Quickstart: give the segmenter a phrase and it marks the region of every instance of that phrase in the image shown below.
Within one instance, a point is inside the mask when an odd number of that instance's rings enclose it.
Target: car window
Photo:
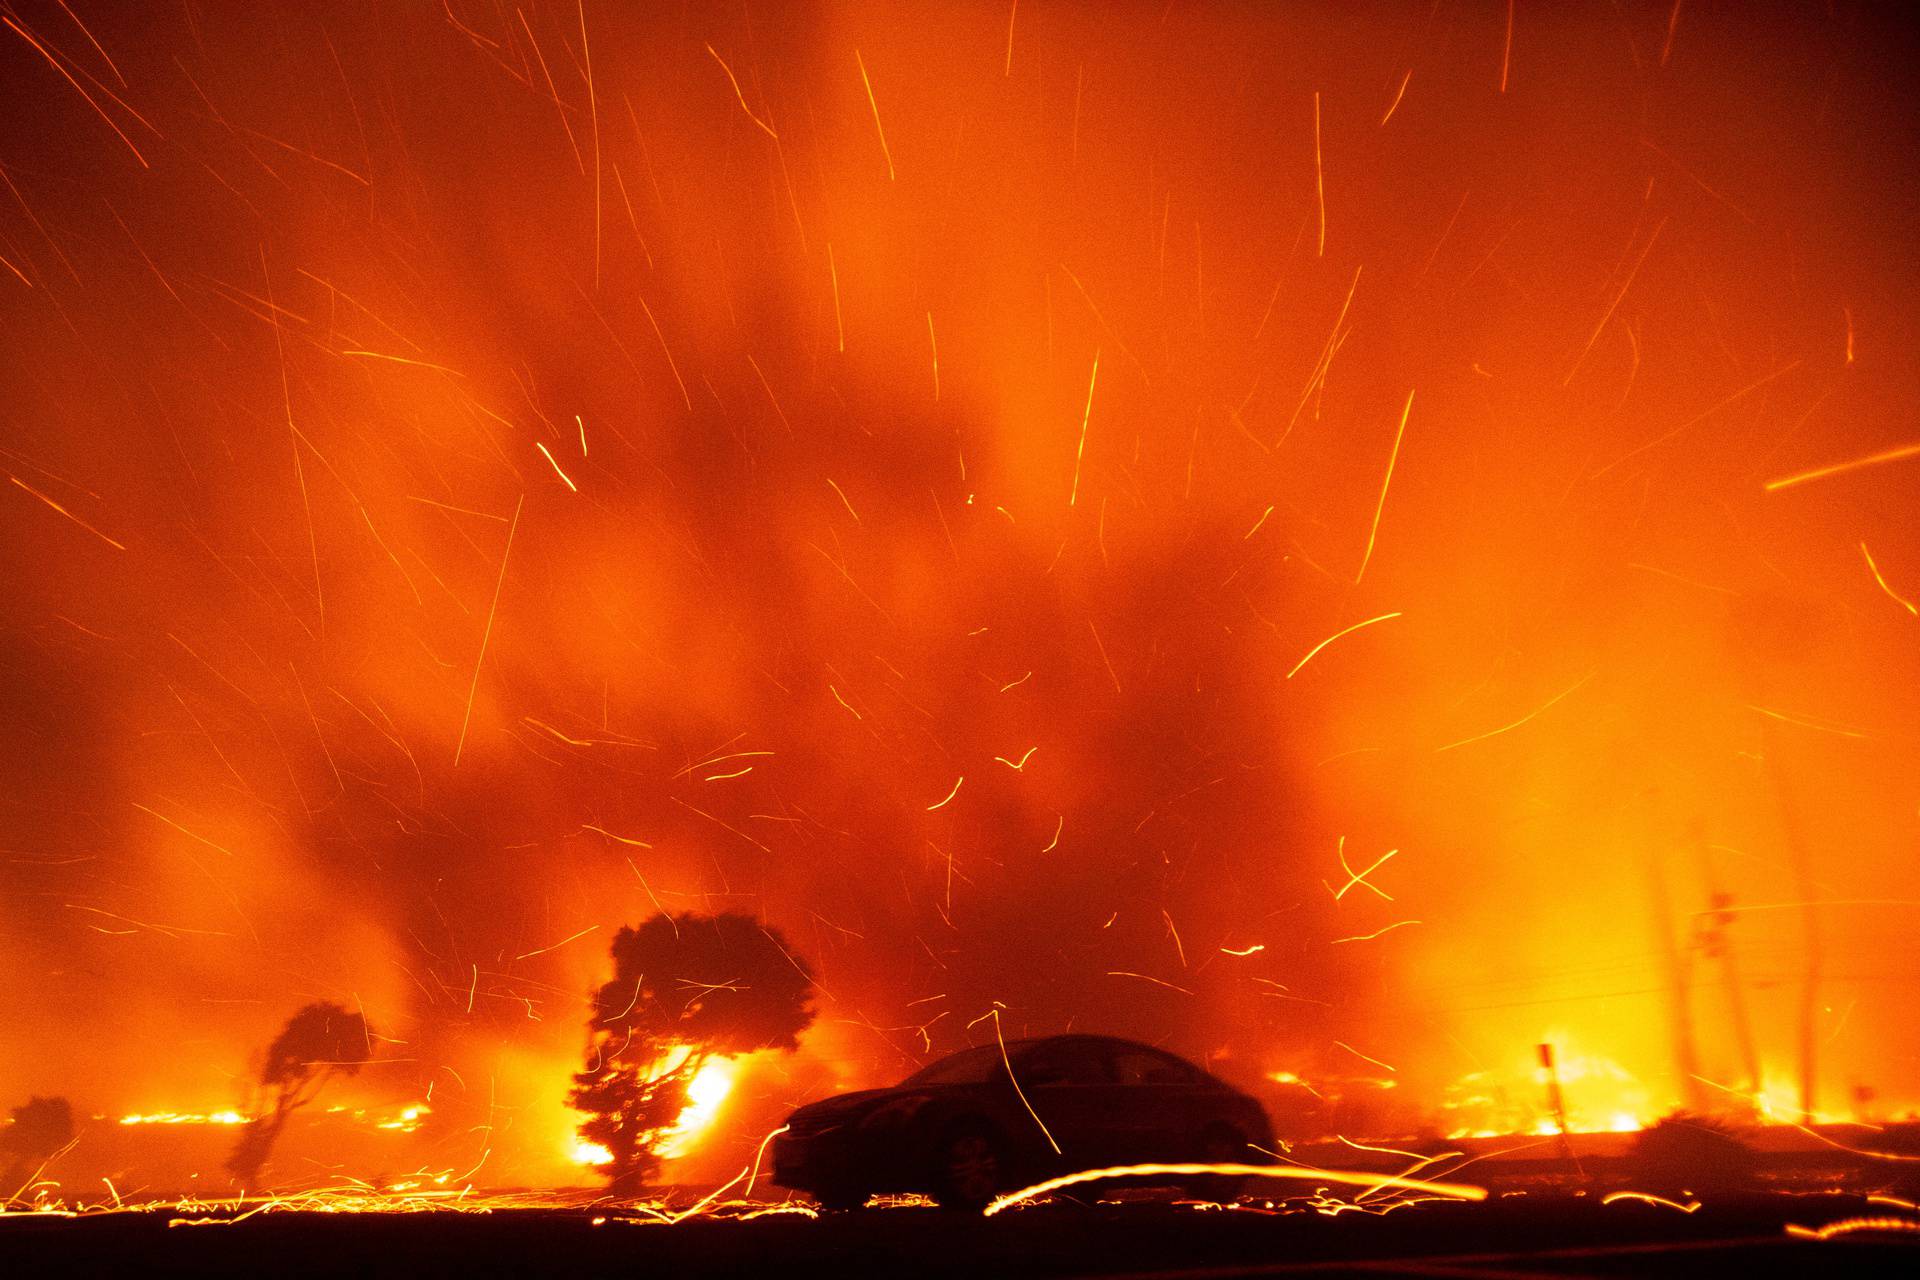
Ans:
[[[1003,1070],[1000,1047],[996,1044],[966,1050],[931,1064],[908,1078],[903,1084],[916,1086],[985,1083]]]
[[[1168,1056],[1143,1050],[1119,1050],[1114,1057],[1114,1075],[1118,1083],[1125,1085],[1186,1085],[1195,1083],[1198,1078],[1193,1069],[1186,1064]]]
[[[1056,1043],[1038,1045],[1020,1055],[1015,1065],[1018,1078],[1024,1086],[1037,1087],[1057,1085],[1095,1085],[1111,1083],[1103,1056],[1095,1047],[1074,1043]]]

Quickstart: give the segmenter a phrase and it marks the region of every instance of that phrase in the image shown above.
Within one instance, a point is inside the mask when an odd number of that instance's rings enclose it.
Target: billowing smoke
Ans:
[[[1691,962],[1697,1075],[1793,1101],[1803,1037],[1817,1042],[1822,1108],[1913,1099],[1916,635],[1915,459],[1767,486],[1915,442],[1914,115],[1899,44],[1852,5],[1771,18],[1636,4],[1575,12],[1411,7],[533,5],[11,7],[0,40],[0,333],[0,863],[6,1099],[64,1091],[90,1112],[232,1105],[283,1018],[314,999],[361,1010],[384,1041],[355,1098],[432,1104],[416,1161],[510,1181],[566,1178],[563,1094],[612,932],[657,911],[756,911],[802,948],[821,979],[820,1018],[800,1056],[753,1076],[727,1158],[809,1091],[888,1079],[971,1038],[1095,1028],[1162,1042],[1249,1081],[1274,1071],[1390,1078],[1423,1114],[1465,1073],[1522,1071],[1541,1039],[1624,1064],[1657,1110],[1700,1090],[1675,1063],[1674,969]],[[1720,892],[1762,1080],[1753,1082],[1700,913]]]

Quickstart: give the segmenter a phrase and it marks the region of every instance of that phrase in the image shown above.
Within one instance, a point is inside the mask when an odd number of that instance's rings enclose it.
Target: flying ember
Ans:
[[[185,1222],[261,1206],[586,1205],[632,1222],[933,1201],[1015,1223],[1034,1205],[1116,1182],[1340,1217],[1447,1200],[1446,1213],[1501,1212],[1497,1177],[1580,1191],[1580,1209],[1692,1219],[1698,1168],[1904,1197],[1920,1143],[1920,427],[1920,192],[1910,40],[1873,5],[998,3],[284,5],[11,0],[0,14],[0,1214],[171,1204]]]

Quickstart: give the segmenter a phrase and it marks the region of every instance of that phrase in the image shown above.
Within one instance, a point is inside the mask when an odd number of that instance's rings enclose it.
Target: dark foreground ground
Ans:
[[[644,1225],[582,1211],[509,1209],[490,1213],[263,1213],[234,1223],[185,1225],[163,1211],[86,1218],[0,1217],[0,1274],[15,1276],[96,1275],[621,1275],[641,1277],[900,1275],[988,1280],[1014,1276],[1220,1277],[1307,1274],[1434,1276],[1623,1276],[1920,1275],[1920,1233],[1859,1231],[1818,1241],[1789,1235],[1788,1223],[1815,1228],[1854,1217],[1915,1219],[1920,1215],[1855,1195],[1767,1194],[1706,1204],[1690,1215],[1657,1205],[1555,1195],[1514,1196],[1478,1204],[1428,1203],[1382,1216],[1188,1208],[1172,1204],[1042,1205],[984,1220],[919,1208],[875,1209],[814,1219],[796,1215]]]

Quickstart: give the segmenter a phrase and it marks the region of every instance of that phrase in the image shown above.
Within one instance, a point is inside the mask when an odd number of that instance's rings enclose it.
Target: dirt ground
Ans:
[[[987,1219],[920,1208],[878,1208],[814,1218],[786,1213],[747,1220],[694,1219],[672,1225],[647,1224],[588,1211],[510,1210],[491,1213],[262,1213],[237,1221],[187,1223],[164,1211],[71,1219],[29,1215],[0,1219],[0,1254],[12,1275],[558,1275],[715,1276],[908,1275],[919,1277],[1089,1276],[1218,1277],[1327,1272],[1354,1275],[1489,1276],[1689,1276],[1735,1274],[1912,1274],[1920,1264],[1920,1233],[1863,1229],[1816,1240],[1788,1232],[1869,1217],[1914,1217],[1858,1195],[1771,1193],[1704,1204],[1692,1214],[1661,1205],[1549,1194],[1499,1197],[1483,1203],[1428,1203],[1380,1216],[1352,1211],[1333,1216],[1286,1206],[1203,1208],[1167,1203],[1037,1206]]]

